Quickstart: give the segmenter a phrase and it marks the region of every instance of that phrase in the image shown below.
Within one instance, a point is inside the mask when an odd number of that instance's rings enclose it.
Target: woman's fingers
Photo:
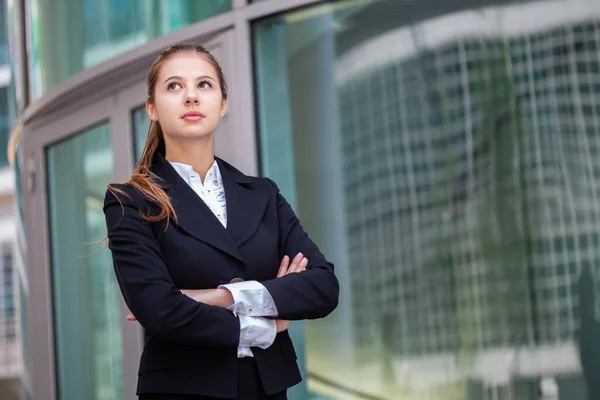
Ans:
[[[288,269],[288,273],[292,273],[296,272],[299,267],[299,265],[303,258],[303,254],[302,253],[298,253],[294,258],[289,268]]]
[[[300,267],[298,271],[296,272],[300,272],[305,270],[308,264],[308,259],[304,257],[300,263]]]
[[[285,275],[288,269],[289,263],[289,258],[286,254],[286,256],[284,256],[280,264],[280,265],[277,276],[278,278]]]
[[[308,261],[304,256],[302,253],[298,253],[294,259],[288,270],[288,273],[292,273],[299,272],[304,268],[305,268],[308,262]]]
[[[129,321],[136,321],[136,319],[134,315],[130,313],[130,315],[129,313],[126,317],[126,319]]]
[[[292,273],[300,272],[306,268],[308,264],[308,259],[304,257],[302,253],[298,253],[294,258],[290,265],[290,258],[286,255],[281,261],[277,276],[278,278],[286,275]]]

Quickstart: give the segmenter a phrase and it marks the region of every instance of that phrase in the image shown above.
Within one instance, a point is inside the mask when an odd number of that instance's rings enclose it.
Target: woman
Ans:
[[[214,133],[227,108],[227,86],[220,65],[204,47],[181,43],[164,50],[151,67],[147,77],[148,95],[146,107],[152,121],[141,160],[127,183],[109,185],[104,204],[109,246],[121,291],[130,310],[145,330],[145,344],[140,363],[137,393],[140,400],[177,399],[286,399],[286,389],[301,381],[294,350],[287,328],[291,320],[324,318],[337,307],[339,289],[333,266],[307,236],[290,206],[280,193],[276,184],[267,178],[248,177],[214,155]]]

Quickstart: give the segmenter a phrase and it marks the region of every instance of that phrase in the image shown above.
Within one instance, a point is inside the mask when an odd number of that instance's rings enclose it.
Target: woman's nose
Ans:
[[[188,95],[186,98],[186,104],[199,104],[199,100],[198,96],[194,95]]]

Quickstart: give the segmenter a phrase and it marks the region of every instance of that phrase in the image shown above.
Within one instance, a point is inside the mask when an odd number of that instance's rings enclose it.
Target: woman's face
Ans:
[[[162,65],[158,74],[154,90],[154,104],[147,102],[146,106],[151,118],[159,122],[166,139],[203,138],[211,136],[217,128],[219,121],[227,106],[227,100],[222,98],[217,72],[213,66],[200,54],[184,52],[169,57]]]

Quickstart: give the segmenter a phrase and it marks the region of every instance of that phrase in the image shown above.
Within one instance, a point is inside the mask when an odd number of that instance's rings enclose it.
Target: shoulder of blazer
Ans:
[[[272,196],[276,196],[279,192],[279,188],[274,181],[267,177],[254,177],[246,176],[251,181],[250,184],[254,190],[267,193]]]
[[[110,185],[115,189],[121,193],[114,193],[107,188],[105,195],[104,204],[104,211],[108,206],[115,205],[126,205],[138,207],[144,206],[147,202],[143,195],[131,186],[127,184],[123,183]]]
[[[217,158],[220,167],[226,169],[226,171],[221,171],[221,176],[227,176],[234,177],[236,181],[240,184],[245,185],[251,185],[254,189],[267,192],[271,194],[279,192],[279,188],[277,186],[270,178],[266,177],[262,177],[250,176],[245,174],[227,162],[219,158]]]
[[[279,190],[277,186],[270,178],[266,177],[251,177],[251,178],[253,182],[252,182],[256,189],[270,193],[278,192]]]
[[[262,177],[264,178],[259,178],[260,180],[264,182],[266,189],[270,192],[275,194],[279,194],[279,190],[280,192],[278,185],[271,179],[267,177]]]

